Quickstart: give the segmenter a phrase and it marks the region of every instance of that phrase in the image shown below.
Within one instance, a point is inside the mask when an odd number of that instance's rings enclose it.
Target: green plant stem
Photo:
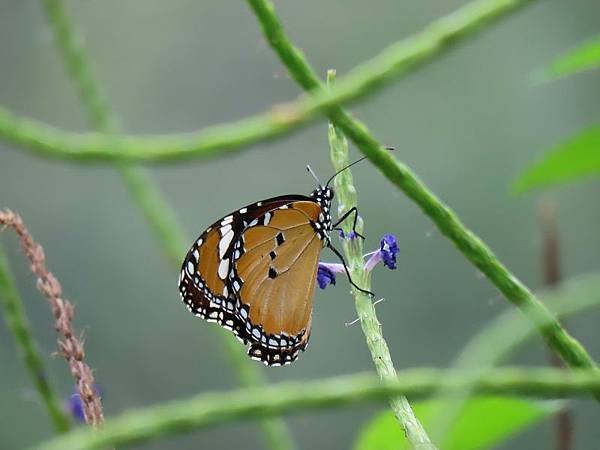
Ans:
[[[94,75],[91,63],[81,42],[83,41],[70,21],[65,9],[64,4],[61,0],[42,0],[49,21],[53,28],[57,45],[67,69],[76,86],[82,103],[85,107],[91,127],[106,134],[109,140],[117,139],[116,134],[119,127],[115,116],[110,110],[101,89],[101,85]],[[115,165],[134,200],[144,214],[164,252],[177,270],[185,250],[184,233],[180,226],[175,214],[151,179],[148,173],[123,161],[116,161]],[[239,380],[244,385],[248,386],[266,383],[266,379],[260,368],[250,361],[241,346],[232,344],[234,340],[227,332],[220,331]],[[261,425],[270,448],[274,450],[290,450],[295,448],[290,433],[282,420],[262,420]]]
[[[395,379],[396,373],[387,344],[383,336],[382,328],[370,297],[354,288],[355,305],[364,335],[379,377],[384,381]],[[435,449],[425,431],[414,414],[408,400],[402,396],[395,396],[390,398],[390,406],[413,448],[426,449]],[[350,272],[355,283],[359,283],[361,289],[371,290],[371,276],[365,272],[363,265],[363,245],[361,239],[344,240],[344,248]],[[351,208],[357,206],[357,194],[350,169],[346,169],[333,180],[338,203],[338,216],[341,216]],[[348,144],[344,134],[331,122],[328,127],[328,136],[332,163],[336,173],[350,164]],[[335,71],[330,69],[327,74],[327,84],[330,89],[334,85]],[[347,236],[352,227],[351,220],[347,220],[342,226]],[[362,218],[358,219],[355,230],[362,234],[364,226]]]
[[[377,56],[354,69],[348,77],[340,78],[334,90],[313,89],[310,96],[301,96],[296,102],[278,107],[260,115],[228,124],[212,126],[198,132],[178,135],[135,137],[131,136],[109,137],[97,134],[68,133],[30,119],[18,118],[0,107],[0,138],[41,156],[64,158],[83,161],[120,160],[157,162],[216,156],[235,151],[262,140],[274,138],[290,132],[311,120],[315,120],[320,112],[334,111],[336,105],[365,97],[394,79],[406,74],[455,46],[460,40],[469,36],[510,12],[528,4],[530,0],[481,0],[466,5],[450,15],[434,22],[418,34],[393,44]],[[310,75],[310,71],[289,71],[307,89],[318,88],[318,77]],[[279,47],[283,49],[281,56],[287,64],[294,64],[303,59],[301,52],[284,44]],[[264,18],[272,14],[272,4],[265,2],[254,1],[249,4]],[[281,27],[264,27],[273,46],[281,35],[287,41]],[[55,0],[45,0],[49,3]]]
[[[288,382],[261,388],[243,389],[230,392],[218,392],[203,394],[190,399],[171,402],[167,404],[128,412],[107,421],[103,427],[96,431],[83,428],[36,446],[35,450],[83,450],[96,449],[112,445],[121,445],[145,442],[169,435],[235,421],[247,420],[310,409],[320,409],[343,406],[362,402],[387,399],[391,395],[405,395],[420,397],[429,395],[442,387],[447,391],[459,390],[466,384],[470,383],[472,375],[467,372],[456,372],[433,369],[412,369],[401,372],[397,378],[383,382],[375,375],[359,374],[307,382]],[[600,374],[596,371],[580,369],[567,373],[555,368],[507,368],[494,370],[486,379],[477,381],[477,394],[523,395],[550,398],[585,396],[592,392],[600,393]]]
[[[463,224],[455,213],[447,206],[404,164],[393,157],[368,131],[366,127],[335,104],[326,112],[331,121],[344,132],[382,173],[411,199],[430,217],[442,234],[449,238],[470,262],[476,266],[513,304],[523,310],[536,326],[548,345],[571,367],[596,368],[595,362],[580,343],[569,334],[525,285],[501,263],[494,253],[472,232]],[[284,32],[269,0],[247,0],[260,21],[264,33],[274,50],[288,69],[291,75],[303,88],[312,92],[327,90],[300,51],[295,48]],[[518,6],[525,5],[526,1],[483,0],[471,3],[439,22],[437,26],[428,28],[429,32],[422,34],[428,42],[430,33],[447,35],[448,29],[464,29],[465,23],[472,23],[472,17],[486,17],[486,21]],[[466,30],[474,29],[468,26]]]
[[[60,399],[47,377],[47,373],[37,344],[31,330],[24,308],[23,303],[15,286],[2,246],[0,244],[0,297],[3,301],[6,322],[23,356],[25,365],[45,407],[57,432],[64,433],[70,429],[71,423],[61,404]]]

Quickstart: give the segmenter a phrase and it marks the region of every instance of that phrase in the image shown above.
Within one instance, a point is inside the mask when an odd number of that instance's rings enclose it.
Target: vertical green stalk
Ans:
[[[382,328],[370,297],[354,288],[355,305],[364,335],[379,377],[384,381],[396,380],[397,376],[387,345],[382,333]],[[408,400],[403,396],[391,396],[390,401],[390,407],[403,428],[409,441],[414,449],[435,449],[425,431],[414,414]],[[371,289],[371,277],[363,268],[363,244],[361,239],[345,239],[343,245],[350,273],[354,282],[367,291]],[[338,216],[342,215],[351,208],[357,205],[357,195],[350,168],[340,173],[333,181],[338,203]],[[328,128],[328,135],[332,162],[336,172],[349,165],[348,144],[342,131],[330,122]],[[333,85],[335,77],[335,70],[329,70],[327,74],[327,82],[329,88]],[[362,218],[358,219],[355,230],[362,234],[364,224]],[[351,228],[349,220],[342,225],[347,236]]]
[[[8,327],[14,336],[19,347],[34,385],[37,390],[57,432],[63,433],[69,430],[71,425],[70,420],[61,406],[60,399],[48,380],[41,355],[37,344],[32,334],[24,309],[22,301],[14,284],[2,246],[0,244],[0,299],[3,299],[3,304],[5,311],[5,317]]]
[[[90,125],[97,130],[106,133],[116,134],[119,129],[116,117],[111,111],[102,92],[101,85],[94,75],[91,63],[82,44],[82,39],[69,19],[62,0],[42,0],[46,15],[54,31],[57,47],[61,54],[66,67],[77,88],[80,99],[87,112]],[[115,165],[135,202],[143,212],[164,252],[178,270],[186,247],[183,231],[173,211],[152,181],[146,171],[123,162],[119,162]],[[223,331],[221,333],[240,384],[247,385],[265,384],[266,379],[261,369],[247,357],[243,348],[227,333]],[[289,430],[281,419],[269,419],[261,422],[269,447],[274,450],[291,450],[295,447]]]

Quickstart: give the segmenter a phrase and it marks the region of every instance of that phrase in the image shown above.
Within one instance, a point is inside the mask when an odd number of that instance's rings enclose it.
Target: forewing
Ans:
[[[318,204],[312,201],[296,201],[265,213],[255,224],[246,228],[236,242],[232,258],[233,272],[230,285],[239,301],[238,312],[241,319],[246,321],[246,335],[251,344],[249,352],[250,356],[272,365],[288,363],[296,359],[298,352],[306,347],[310,333],[312,309],[319,255],[322,249],[322,243],[313,227],[321,212]]]
[[[207,228],[194,243],[184,259],[179,279],[179,288],[181,296],[190,311],[207,319],[217,320],[213,310],[218,309],[231,312],[235,309],[235,300],[229,295],[228,278],[232,243],[236,241],[242,231],[257,219],[270,210],[299,199],[303,200],[307,197],[296,195],[288,195],[269,199],[249,205],[227,215]]]

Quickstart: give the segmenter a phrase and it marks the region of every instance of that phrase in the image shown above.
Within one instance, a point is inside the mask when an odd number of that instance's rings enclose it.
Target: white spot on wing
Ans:
[[[263,224],[266,226],[269,222],[271,217],[271,213],[269,212],[267,212],[264,216]]]
[[[219,265],[218,272],[219,277],[224,280],[227,276],[229,268],[229,261],[225,259],[221,261]]]
[[[226,252],[229,247],[234,235],[233,231],[229,225],[228,224],[229,230],[227,233],[223,235],[219,242],[219,258],[223,258]],[[224,226],[221,230],[223,230]]]
[[[193,263],[191,262],[193,261],[188,261],[187,266],[187,270],[189,275],[193,275],[194,273],[195,268]]]
[[[231,224],[226,224],[220,228],[221,235],[223,236],[229,232],[232,229]]]

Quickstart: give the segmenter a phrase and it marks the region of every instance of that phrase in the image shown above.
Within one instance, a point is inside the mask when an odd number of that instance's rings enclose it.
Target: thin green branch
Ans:
[[[52,27],[57,49],[60,53],[71,78],[75,83],[79,97],[85,108],[89,121],[93,128],[106,133],[113,131],[117,128],[115,117],[111,113],[99,83],[95,77],[92,65],[82,44],[83,38],[71,23],[62,0],[41,0],[48,21]]]
[[[330,408],[370,401],[387,399],[390,395],[426,396],[443,387],[450,392],[460,389],[471,381],[472,375],[467,372],[457,372],[432,369],[411,369],[400,373],[397,378],[383,382],[373,375],[362,374],[339,377],[307,382],[288,382],[268,387],[202,394],[193,398],[128,412],[107,421],[103,427],[96,431],[80,429],[37,446],[35,450],[89,450],[112,446],[145,442],[162,437],[234,421],[249,420],[305,410]],[[553,368],[507,368],[495,370],[486,380],[477,380],[477,393],[484,394],[521,395],[551,398],[585,396],[592,392],[600,393],[600,374],[596,371],[578,369],[569,373]]]
[[[370,297],[354,288],[355,305],[362,329],[376,369],[379,377],[384,381],[396,379],[396,373],[387,344],[383,336],[382,327],[377,317],[374,305]],[[389,399],[391,408],[403,429],[413,448],[426,449],[435,449],[424,429],[414,414],[406,397],[400,396],[394,396]],[[344,248],[350,272],[355,283],[359,283],[361,289],[371,290],[371,276],[363,269],[363,244],[361,239],[344,240]],[[357,194],[350,169],[346,169],[333,180],[338,203],[338,215],[341,216],[353,207],[357,207]],[[343,133],[334,124],[330,123],[328,129],[328,135],[332,162],[336,173],[349,165],[349,151],[347,141]],[[335,71],[329,70],[327,76],[328,89],[334,85]],[[351,220],[347,220],[342,226],[347,236],[352,228]],[[363,221],[360,217],[356,224],[356,231],[362,234],[363,228]]]
[[[476,266],[511,302],[524,311],[537,327],[551,349],[557,352],[570,367],[596,368],[595,362],[580,343],[569,334],[525,285],[503,265],[494,253],[472,232],[463,224],[455,213],[447,206],[404,164],[393,157],[369,132],[366,127],[335,104],[326,112],[331,121],[344,132],[385,176],[411,199],[431,218],[443,235],[449,238],[470,262]],[[299,50],[295,48],[284,32],[269,0],[248,0],[257,16],[272,47],[289,70],[293,78],[307,90],[320,94],[325,87]],[[456,37],[465,35],[449,32],[458,30],[473,31],[475,23],[483,23],[529,2],[525,1],[484,0],[471,3],[429,28],[418,38],[412,38],[409,42],[431,41],[431,35],[439,37],[432,41],[440,44],[454,42]],[[439,36],[447,36],[440,41]],[[359,73],[366,72],[362,68]]]
[[[3,301],[7,325],[14,337],[16,342],[19,347],[24,359],[25,365],[45,407],[57,432],[64,433],[70,429],[71,423],[61,404],[59,396],[50,384],[39,348],[32,333],[24,308],[23,303],[15,286],[2,246],[0,244],[0,297]]]
[[[454,13],[431,24],[418,34],[393,44],[373,59],[360,65],[347,76],[339,80],[334,90],[315,89],[310,96],[301,96],[296,102],[281,106],[260,115],[228,124],[216,125],[194,133],[178,135],[135,137],[131,136],[109,137],[97,134],[68,133],[33,120],[15,117],[9,112],[0,108],[0,138],[41,156],[63,158],[83,161],[122,160],[157,162],[216,156],[239,150],[254,143],[286,134],[316,118],[320,112],[335,111],[336,105],[365,97],[394,79],[406,74],[451,48],[462,39],[471,35],[509,12],[528,4],[529,0],[481,0],[465,6]],[[280,55],[287,64],[296,65],[303,60],[302,54],[292,47],[277,42],[280,36],[287,40],[280,26],[270,26],[264,28],[271,43],[279,45],[284,50]],[[305,89],[318,88],[319,77],[307,70],[289,71]],[[272,15],[272,4],[265,2],[250,2],[253,8],[265,17]]]
[[[77,88],[82,103],[85,107],[92,127],[105,133],[108,140],[118,139],[116,133],[118,126],[116,116],[112,113],[94,73],[91,62],[82,43],[82,39],[68,17],[64,4],[61,0],[42,0],[46,14],[54,31],[57,47],[61,54],[66,67]],[[164,253],[178,270],[185,250],[184,234],[174,213],[158,189],[152,182],[148,173],[119,159],[115,165],[135,202],[139,206],[150,225],[157,239],[161,243]],[[242,347],[236,344],[231,346],[234,340],[228,333],[220,331],[237,375],[242,385],[249,386],[263,384],[267,381],[260,368],[248,359]],[[294,446],[289,430],[280,419],[260,421],[270,448],[276,450],[292,450]]]

